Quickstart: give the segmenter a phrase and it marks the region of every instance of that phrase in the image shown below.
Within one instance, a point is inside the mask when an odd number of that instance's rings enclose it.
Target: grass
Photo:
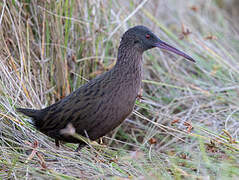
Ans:
[[[239,100],[238,95],[239,49],[238,26],[222,7],[222,1],[206,1],[202,0],[180,1],[173,0],[163,1],[138,1],[134,0],[110,1],[42,1],[30,0],[20,1],[0,1],[0,146],[0,178],[5,179],[140,179],[236,179],[239,175],[239,130]],[[87,148],[82,149],[80,153],[74,153],[75,144],[64,144],[60,149],[56,149],[53,140],[40,133],[29,123],[28,119],[15,111],[15,107],[43,108],[55,102],[76,89],[90,79],[112,67],[115,62],[120,38],[124,31],[130,27],[139,24],[147,25],[162,39],[193,56],[198,63],[193,64],[175,55],[155,49],[149,51],[144,54],[143,99],[137,102],[134,112],[121,126],[103,138],[103,145],[98,145],[94,142]]]

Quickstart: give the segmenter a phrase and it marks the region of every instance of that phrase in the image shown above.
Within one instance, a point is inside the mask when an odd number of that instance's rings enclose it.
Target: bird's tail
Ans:
[[[17,111],[24,114],[24,115],[34,118],[36,118],[39,110],[30,109],[20,108],[16,108],[16,112]]]

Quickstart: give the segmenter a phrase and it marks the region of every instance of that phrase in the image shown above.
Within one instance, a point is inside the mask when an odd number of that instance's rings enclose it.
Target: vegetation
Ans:
[[[80,0],[75,1],[63,0],[56,1],[18,0],[7,1],[3,0],[0,4],[0,155],[0,178],[5,179],[68,179],[183,179],[234,179],[239,176],[239,48],[238,23],[234,23],[229,14],[218,6],[219,1],[196,0],[186,1],[180,0],[152,1],[144,0],[140,1],[134,0],[107,1],[99,0],[86,1]],[[144,75],[142,99],[138,100],[134,112],[121,126],[108,135],[102,138],[103,143],[89,142],[89,147],[83,149],[78,153],[73,152],[77,145],[73,144],[63,144],[60,149],[56,149],[54,141],[36,130],[26,117],[16,112],[14,107],[43,108],[55,102],[76,89],[90,79],[111,68],[115,62],[121,35],[130,27],[140,24],[150,27],[160,38],[186,52],[197,60],[196,64],[186,61],[181,57],[156,49],[151,50],[144,54]]]

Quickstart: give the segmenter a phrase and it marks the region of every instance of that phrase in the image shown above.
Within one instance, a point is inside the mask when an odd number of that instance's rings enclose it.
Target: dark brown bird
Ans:
[[[126,31],[122,37],[118,51],[117,61],[115,66],[110,70],[98,76],[64,98],[52,105],[40,110],[17,108],[18,111],[32,118],[35,126],[39,131],[54,139],[57,145],[59,146],[59,141],[63,141],[73,143],[79,143],[78,151],[85,144],[84,142],[71,136],[67,136],[61,133],[61,130],[65,128],[68,124],[72,124],[75,129],[76,133],[89,138],[92,140],[96,140],[120,125],[133,110],[139,91],[141,85],[142,75],[142,55],[144,51],[156,47],[173,52],[184,57],[189,60],[195,62],[194,59],[184,53],[162,41],[146,27],[142,26],[136,26]]]

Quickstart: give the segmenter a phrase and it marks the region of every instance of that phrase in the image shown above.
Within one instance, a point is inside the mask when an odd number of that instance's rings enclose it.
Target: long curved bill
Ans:
[[[181,51],[166,43],[160,40],[154,45],[157,47],[165,50],[170,51],[179,55],[193,62],[196,62],[193,58]]]

